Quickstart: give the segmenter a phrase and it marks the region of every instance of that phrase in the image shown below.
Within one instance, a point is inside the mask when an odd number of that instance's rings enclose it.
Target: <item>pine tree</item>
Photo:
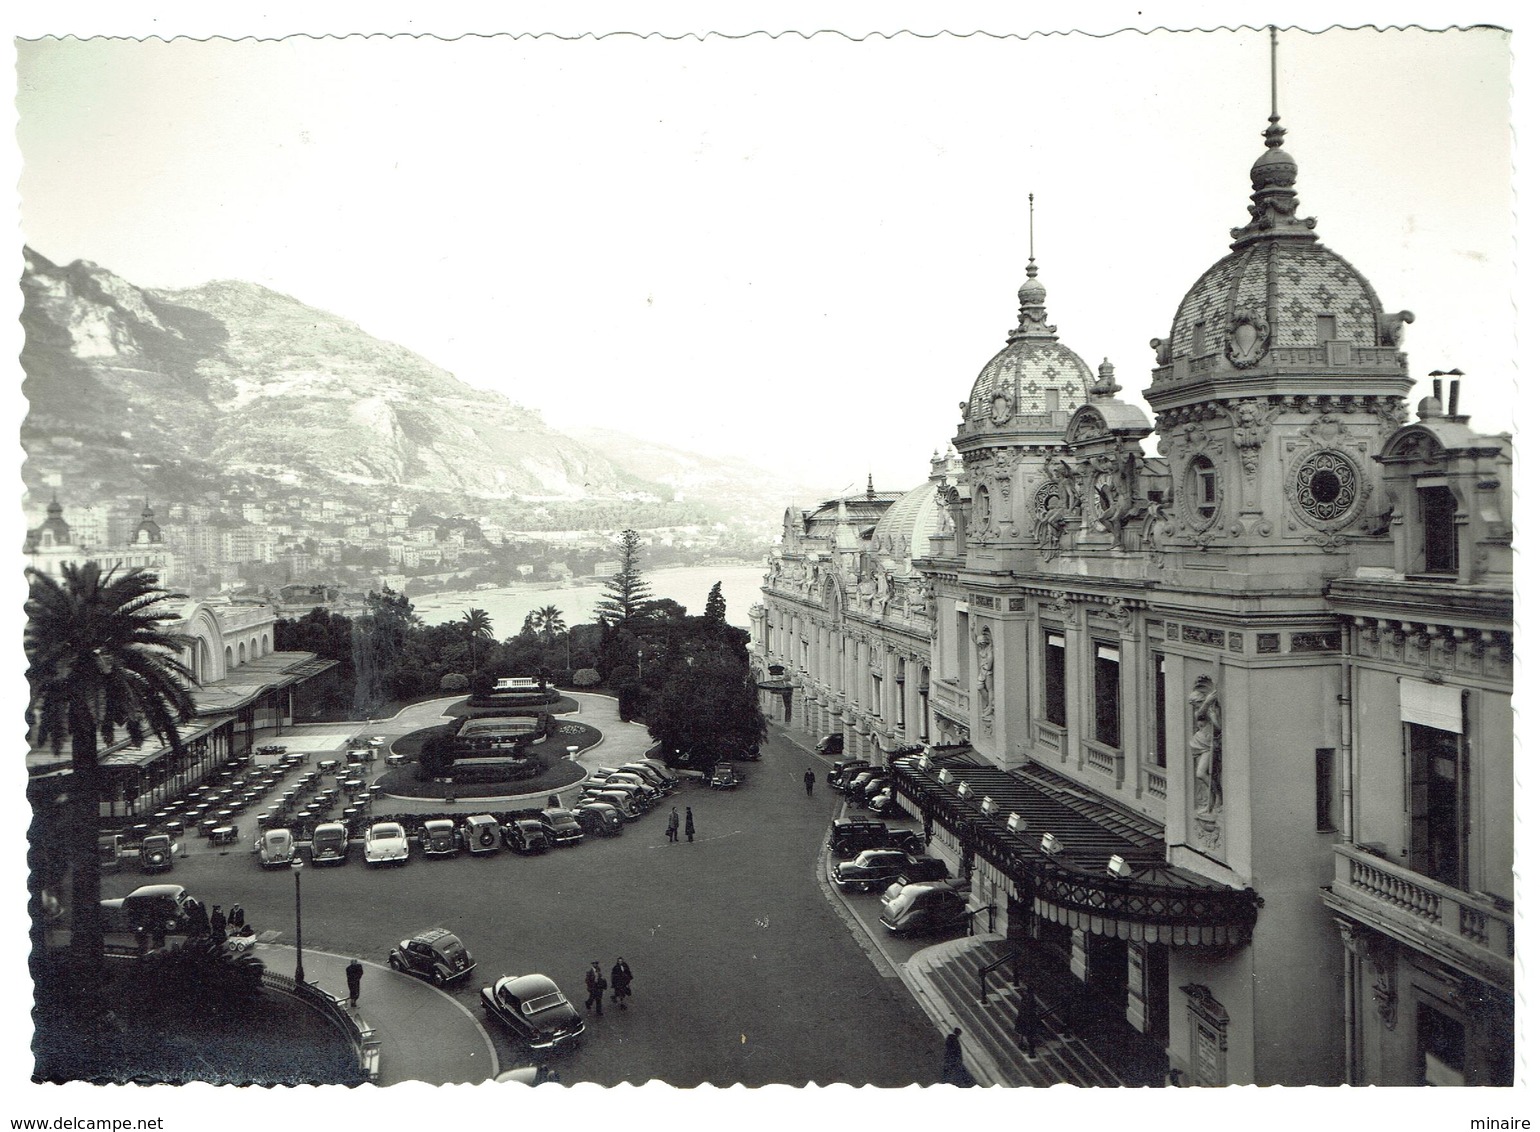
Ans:
[[[619,539],[620,568],[605,584],[607,595],[597,603],[596,612],[598,620],[612,626],[627,626],[650,613],[652,606],[650,586],[642,577],[640,562],[641,536],[633,529],[625,529]]]
[[[704,619],[709,625],[716,626],[724,625],[726,621],[726,602],[721,591],[721,582],[717,581],[712,587],[705,604]]]

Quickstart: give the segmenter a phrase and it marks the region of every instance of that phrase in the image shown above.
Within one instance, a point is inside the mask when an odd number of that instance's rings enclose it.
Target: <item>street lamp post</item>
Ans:
[[[294,978],[297,984],[303,984],[305,980],[303,961],[301,893],[301,874],[304,862],[297,857],[290,862],[295,882],[296,959]]]

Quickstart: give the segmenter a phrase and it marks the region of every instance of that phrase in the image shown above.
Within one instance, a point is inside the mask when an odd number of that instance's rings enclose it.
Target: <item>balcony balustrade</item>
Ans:
[[[1513,915],[1493,898],[1457,889],[1353,846],[1336,845],[1335,873],[1326,903],[1378,930],[1510,989],[1513,982]]]

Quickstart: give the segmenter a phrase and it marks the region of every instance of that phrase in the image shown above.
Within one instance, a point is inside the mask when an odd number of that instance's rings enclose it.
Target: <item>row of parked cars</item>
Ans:
[[[946,862],[924,855],[924,841],[913,830],[892,828],[884,822],[867,818],[842,818],[832,822],[828,842],[830,853],[829,880],[842,890],[857,892],[882,891],[881,924],[896,935],[912,935],[953,932],[967,929],[971,915],[966,894],[950,878]]]
[[[501,821],[490,814],[471,814],[460,819],[434,818],[423,821],[420,831],[410,834],[401,821],[383,820],[369,824],[362,837],[362,856],[366,865],[404,864],[411,859],[413,840],[424,857],[453,857],[463,851],[473,855],[496,853],[504,848],[523,854],[541,853],[555,846],[579,844],[586,836],[615,836],[678,785],[676,776],[662,763],[651,759],[595,771],[584,785],[581,797],[570,809],[557,806],[514,812]],[[312,835],[310,857],[314,865],[347,863],[353,841],[344,822],[317,825]],[[287,868],[297,857],[301,848],[292,829],[264,829],[253,846],[261,868]]]
[[[891,773],[887,767],[868,763],[862,760],[839,760],[834,763],[826,774],[828,783],[844,795],[851,806],[868,810],[878,817],[896,816],[903,813],[893,794]]]

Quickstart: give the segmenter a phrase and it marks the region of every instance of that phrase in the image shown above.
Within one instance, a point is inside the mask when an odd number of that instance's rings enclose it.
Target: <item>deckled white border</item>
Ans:
[[[463,1128],[539,1120],[563,1128],[616,1120],[631,1128],[693,1127],[710,1120],[757,1127],[797,1120],[912,1129],[965,1123],[1100,1127],[1118,1120],[1140,1126],[1181,1127],[1227,1118],[1256,1122],[1404,1121],[1413,1128],[1468,1128],[1471,1116],[1540,1115],[1527,1088],[1501,1094],[1447,1091],[1392,1094],[1365,1090],[1161,1091],[1144,1094],[984,1092],[812,1090],[579,1090],[458,1089],[452,1094],[407,1086],[316,1095],[310,1090],[112,1089],[39,1087],[26,1084],[29,988],[13,977],[4,993],[12,1022],[0,1040],[0,1118],[34,1115],[164,1115],[171,1130],[230,1123],[260,1128],[295,1119],[304,1127],[365,1121],[396,1131],[429,1119]],[[1124,28],[1193,28],[1281,23],[1303,27],[1418,24],[1427,27],[1489,23],[1514,28],[1516,157],[1522,165],[1529,99],[1523,68],[1531,8],[1510,2],[1473,6],[1443,2],[1313,4],[1269,12],[1254,4],[1186,3],[1147,6],[977,3],[777,4],[628,4],[344,3],[270,3],[233,9],[208,3],[63,3],[30,1],[7,13],[11,36],[78,35],[224,36],[390,32],[448,35],[509,30],[547,31],[573,35],[609,30],[673,33],[837,30],[856,37],[873,31],[1078,30],[1105,34]],[[25,918],[18,913],[0,936],[4,970],[24,970]],[[17,572],[0,574],[0,604],[13,612],[12,642],[18,642],[24,586]],[[20,735],[21,650],[13,645],[5,703]],[[24,823],[13,806],[0,833],[11,861],[24,861]],[[20,548],[23,532],[19,506],[0,509],[7,545]],[[1534,482],[1521,464],[1519,529],[1525,544],[1531,511],[1522,485]],[[7,357],[17,356],[21,335],[13,317],[3,320]],[[23,414],[17,379],[7,388],[13,421]],[[10,907],[19,913],[24,899],[21,872],[15,872]],[[13,797],[21,788],[19,743],[9,779]],[[1516,763],[1525,764],[1527,727],[1522,724]],[[20,158],[6,146],[13,187]],[[1528,934],[1521,904],[1519,934],[1522,957]],[[1521,841],[1521,862],[1534,859],[1527,837]],[[1522,665],[1514,687],[1524,688]]]

